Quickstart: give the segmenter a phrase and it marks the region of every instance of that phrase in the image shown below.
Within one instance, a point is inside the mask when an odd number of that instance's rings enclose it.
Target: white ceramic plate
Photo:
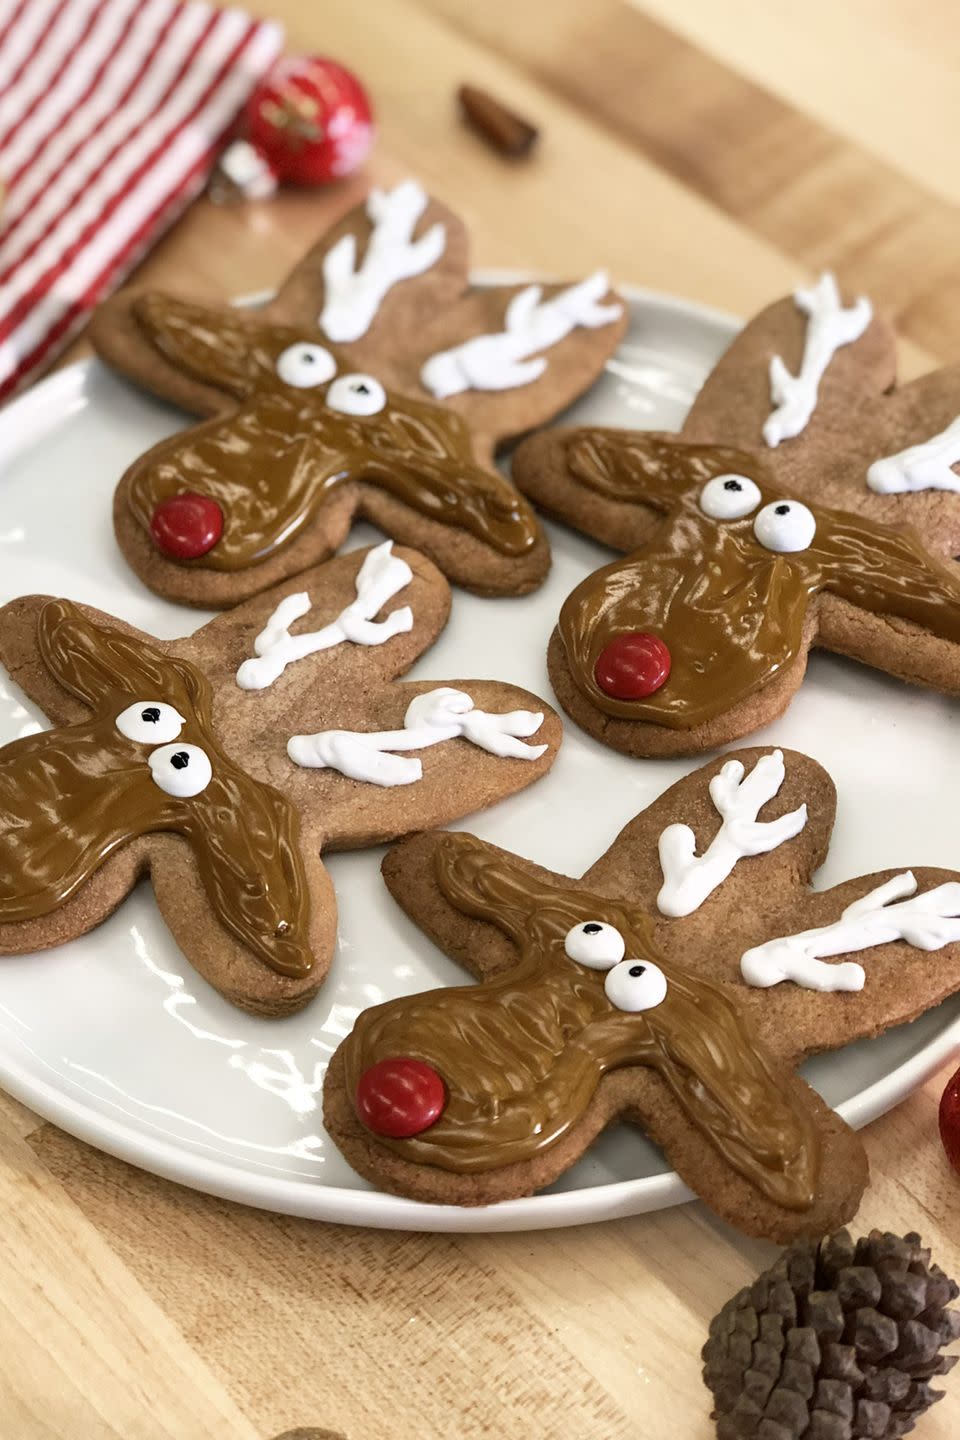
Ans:
[[[236,1012],[192,972],[159,917],[148,886],[143,886],[95,933],[55,951],[0,963],[0,1084],[35,1111],[92,1144],[164,1176],[230,1199],[319,1219],[408,1229],[489,1231],[573,1224],[660,1208],[689,1196],[642,1134],[626,1126],[609,1131],[556,1186],[536,1196],[478,1210],[428,1206],[378,1193],[353,1174],[323,1133],[319,1092],[326,1060],[361,1009],[384,999],[465,978],[392,904],[379,878],[380,851],[329,859],[340,905],[339,948],[325,988],[304,1014],[282,1021],[259,1020]],[[50,378],[0,414],[0,602],[36,590],[94,604],[164,638],[184,634],[206,618],[153,597],[128,571],[113,541],[110,500],[117,478],[136,454],[183,423],[183,417],[125,385],[95,362],[81,363]],[[960,770],[955,708],[945,699],[910,689],[851,663],[817,654],[789,715],[754,740],[804,749],[823,763],[838,782],[840,807],[833,848],[821,884],[886,866],[960,865],[955,806]],[[635,762],[609,752],[571,727],[555,769],[529,791],[468,823],[476,833],[564,873],[580,874],[634,814],[692,766],[687,762]],[[736,328],[735,321],[688,304],[633,291],[631,332],[600,384],[571,414],[574,420],[672,429]],[[601,547],[553,526],[554,571],[541,591],[525,599],[493,601],[457,594],[450,626],[413,675],[498,677],[550,695],[543,652],[560,604],[579,579],[610,557]],[[861,1126],[895,1104],[960,1048],[960,996],[916,1023],[810,1064],[809,1078],[852,1124]],[[0,670],[0,743],[41,726],[42,718]],[[369,543],[374,533],[357,530],[351,543]]]

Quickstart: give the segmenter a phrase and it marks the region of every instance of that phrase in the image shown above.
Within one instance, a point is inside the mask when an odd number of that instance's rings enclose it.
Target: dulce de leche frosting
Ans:
[[[641,549],[590,574],[566,599],[559,618],[559,636],[576,687],[604,714],[682,729],[699,726],[746,700],[792,663],[804,648],[811,603],[818,594],[827,592],[875,614],[911,621],[939,638],[960,642],[960,580],[928,553],[911,527],[892,527],[843,511],[805,505],[817,526],[809,546],[780,554],[759,543],[753,527],[762,508],[777,503],[795,507],[800,503],[772,486],[756,456],[637,432],[573,431],[567,442],[567,468],[581,483],[610,499],[645,505],[666,517]],[[671,655],[670,679],[654,694],[640,701],[614,698],[598,686],[594,669],[606,646],[619,634],[649,631],[664,641]],[[699,502],[706,481],[725,474],[746,476],[758,486],[760,500],[746,517],[729,520],[710,518]]]
[[[532,508],[506,479],[474,462],[470,432],[461,416],[439,405],[387,391],[384,407],[370,416],[345,414],[327,404],[328,384],[303,389],[285,383],[276,372],[276,357],[304,337],[288,328],[245,319],[247,346],[242,356],[225,320],[212,311],[153,294],[138,301],[133,313],[154,347],[197,378],[237,394],[238,408],[163,441],[139,458],[125,475],[127,504],[147,532],[159,503],[185,492],[198,493],[218,503],[224,518],[222,537],[199,561],[180,562],[223,571],[238,571],[263,561],[293,541],[324,507],[336,504],[336,494],[353,483],[375,486],[432,520],[470,534],[504,556],[520,556],[532,548],[541,532]],[[218,323],[222,328],[222,360],[218,360]],[[341,360],[336,369],[350,371],[349,364]],[[335,361],[333,348],[323,347]]]
[[[50,600],[39,613],[38,635],[42,659],[60,684],[94,710],[91,719],[21,738],[0,750],[0,904],[0,926],[51,914],[76,894],[108,857],[138,836],[169,831],[186,839],[213,911],[226,930],[271,969],[288,976],[305,976],[314,964],[309,945],[310,900],[299,846],[299,814],[279,791],[246,775],[220,748],[211,729],[209,684],[197,669],[121,632],[94,623],[70,602]],[[117,726],[117,719],[131,704],[172,706],[185,721],[175,744],[200,747],[211,763],[212,775],[203,791],[187,799],[168,794],[155,782],[148,761],[154,747],[128,738]]]
[[[399,998],[362,1013],[344,1046],[347,1092],[355,1095],[361,1076],[377,1062],[403,1056],[423,1060],[440,1074],[446,1088],[446,1106],[430,1128],[410,1139],[376,1138],[403,1159],[460,1174],[474,1174],[533,1159],[561,1140],[585,1117],[604,1075],[623,1068],[653,1069],[690,1122],[739,1174],[784,1209],[805,1210],[814,1203],[819,1167],[819,1137],[811,1114],[758,1042],[726,990],[681,970],[654,951],[648,917],[594,894],[545,886],[503,856],[469,837],[450,836],[435,851],[435,874],[442,894],[453,906],[498,925],[523,943],[520,963],[487,982]],[[576,964],[564,951],[564,936],[574,925],[596,918],[618,927],[627,944],[627,956],[653,960],[667,977],[667,997],[656,1007],[636,1014],[618,1010],[606,996],[603,973]]]

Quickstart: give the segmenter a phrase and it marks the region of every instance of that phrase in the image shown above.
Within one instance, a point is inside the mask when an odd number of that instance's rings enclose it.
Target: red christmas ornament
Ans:
[[[942,1096],[939,1109],[939,1129],[944,1150],[950,1163],[955,1170],[960,1172],[960,1069],[948,1081]]]
[[[392,1138],[409,1138],[424,1131],[434,1124],[442,1112],[446,1102],[446,1089],[441,1077],[430,1065],[420,1060],[408,1057],[385,1059],[372,1066],[359,1079],[356,1094],[356,1107],[361,1122],[375,1134]]]
[[[157,505],[151,521],[151,533],[156,544],[163,553],[175,559],[196,559],[210,551],[220,539],[223,531],[223,514],[218,504],[211,498],[192,492],[171,496]]]
[[[595,664],[594,675],[599,688],[615,699],[627,701],[644,699],[659,690],[669,677],[671,666],[670,652],[663,640],[649,632],[627,632],[617,636],[606,645]]]
[[[370,148],[374,133],[370,101],[355,74],[326,57],[286,57],[278,62],[251,95],[246,108],[247,140],[230,145],[220,161],[224,174],[246,194],[253,197],[270,194],[279,182],[307,186],[324,184],[352,173],[362,164]]]

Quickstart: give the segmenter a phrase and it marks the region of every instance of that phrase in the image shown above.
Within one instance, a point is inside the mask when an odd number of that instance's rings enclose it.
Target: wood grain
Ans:
[[[200,201],[145,262],[145,280],[222,297],[270,286],[319,231],[367,187],[414,172],[470,219],[478,264],[528,267],[571,276],[603,263],[615,278],[678,293],[745,315],[827,262],[894,312],[905,337],[905,375],[960,354],[960,176],[954,154],[960,111],[960,39],[953,0],[684,0],[590,0],[398,0],[363,8],[350,0],[261,0],[258,9],[286,21],[291,51],[322,50],[357,68],[376,100],[381,140],[367,173],[339,188],[230,208]],[[431,1237],[328,1227],[255,1212],[185,1191],[97,1153],[0,1099],[0,1306],[0,1435],[22,1440],[260,1440],[296,1426],[337,1430],[350,1440],[712,1440],[698,1354],[710,1317],[774,1252],[736,1237],[698,1205],[590,1228],[527,1235]],[[945,1268],[960,1273],[960,1183],[943,1160],[935,1129],[942,1075],[866,1133],[874,1177],[857,1224],[921,1230]],[[454,90],[464,82],[487,88],[543,129],[531,160],[510,166],[456,120]],[[960,1434],[960,1382],[918,1431],[929,1440]]]

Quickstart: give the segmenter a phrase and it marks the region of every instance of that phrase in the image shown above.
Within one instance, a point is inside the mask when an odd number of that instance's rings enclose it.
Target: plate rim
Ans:
[[[39,1116],[95,1148],[153,1174],[225,1200],[321,1222],[433,1233],[489,1233],[555,1228],[619,1218],[672,1207],[696,1197],[674,1171],[566,1191],[541,1192],[488,1206],[470,1207],[429,1204],[379,1190],[324,1185],[311,1177],[291,1179],[240,1169],[199,1149],[193,1150],[104,1113],[35,1075],[0,1045],[0,1087]],[[15,418],[10,455],[35,442],[50,423],[61,423],[66,409],[79,408],[85,401],[89,381],[96,373],[114,374],[98,357],[88,355],[44,377],[0,411],[0,434]],[[916,1055],[911,1056],[835,1109],[855,1130],[862,1128],[901,1102],[960,1052],[960,1010]],[[704,323],[732,338],[744,322],[729,312],[691,299],[627,283],[615,287],[631,305]],[[482,269],[471,273],[476,284],[551,283],[541,274],[522,270]],[[261,304],[273,292],[263,291],[239,297],[234,304]],[[0,1033],[17,1038],[1,1021]],[[121,1105],[103,1101],[122,1113]]]

